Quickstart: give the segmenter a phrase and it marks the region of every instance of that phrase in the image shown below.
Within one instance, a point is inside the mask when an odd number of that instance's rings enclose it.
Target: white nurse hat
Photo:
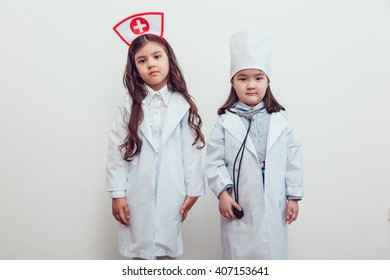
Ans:
[[[262,30],[257,29],[255,30],[246,30],[240,31],[232,35],[230,43],[231,63],[230,76],[231,80],[237,72],[244,69],[259,69],[263,71],[267,76],[270,80],[271,48],[271,38],[266,32]]]
[[[164,13],[160,12],[147,12],[133,15],[126,18],[121,21],[113,27],[114,30],[118,35],[127,45],[131,46],[132,42],[138,37],[142,35],[149,34],[154,35],[158,37],[164,41],[162,38],[164,29]]]

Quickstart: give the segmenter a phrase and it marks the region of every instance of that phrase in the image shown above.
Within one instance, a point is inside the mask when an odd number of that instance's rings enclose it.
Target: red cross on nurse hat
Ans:
[[[117,24],[113,28],[117,34],[127,45],[131,46],[133,40],[142,35],[151,34],[156,36],[162,39],[164,28],[164,14],[161,12],[146,12],[144,13],[136,14],[128,17],[124,19]]]

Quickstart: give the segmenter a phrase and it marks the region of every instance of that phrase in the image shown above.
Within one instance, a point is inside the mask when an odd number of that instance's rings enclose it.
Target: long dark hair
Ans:
[[[153,35],[142,35],[135,39],[129,48],[128,52],[126,68],[123,77],[123,83],[131,98],[132,102],[128,124],[128,128],[129,132],[125,139],[123,144],[118,147],[123,155],[124,160],[129,161],[140,153],[142,145],[142,140],[139,135],[139,126],[143,119],[144,113],[141,108],[141,104],[147,93],[144,87],[144,82],[138,72],[135,62],[135,55],[139,49],[149,42],[154,42],[160,45],[164,50],[167,55],[169,62],[169,70],[167,82],[167,86],[170,91],[180,93],[190,106],[188,120],[190,126],[196,136],[192,145],[199,144],[196,148],[201,149],[205,146],[204,136],[201,131],[202,121],[197,108],[191,96],[189,95],[184,77],[178,65],[176,57],[172,48],[166,40]]]
[[[266,111],[271,114],[271,113],[278,112],[286,109],[280,104],[279,104],[275,97],[273,95],[271,90],[270,85],[268,85],[263,100]],[[234,87],[232,85],[231,88],[230,93],[228,97],[228,98],[224,104],[217,111],[218,115],[221,115],[225,113],[228,109],[233,107],[239,100],[237,93]]]

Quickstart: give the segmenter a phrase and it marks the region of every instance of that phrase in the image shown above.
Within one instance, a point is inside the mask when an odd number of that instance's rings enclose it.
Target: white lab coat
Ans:
[[[200,196],[205,193],[202,160],[202,153],[193,144],[195,136],[188,123],[188,115],[189,105],[181,95],[173,92],[168,104],[162,131],[160,150],[157,154],[153,145],[152,134],[148,118],[148,114],[144,114],[144,118],[140,126],[140,133],[143,143],[140,155],[134,158],[130,163],[123,160],[118,150],[118,146],[123,143],[125,138],[128,133],[127,124],[131,102],[130,98],[126,95],[122,103],[118,106],[114,123],[110,132],[107,166],[107,190],[117,195],[122,193],[126,196],[130,214],[130,223],[129,228],[120,224],[119,239],[119,250],[122,255],[133,258],[152,259],[156,256],[164,256],[177,257],[183,253],[181,230],[181,218],[180,209],[186,196]],[[141,108],[145,111],[144,104]]]
[[[262,182],[261,168],[252,140],[248,137],[242,163],[239,184],[239,203],[244,211],[244,218],[232,220],[221,216],[221,231],[222,253],[224,259],[287,259],[287,225],[285,216],[287,196],[303,197],[303,179],[300,146],[295,132],[290,123],[288,116],[284,110],[280,112],[271,114],[266,151],[265,187]],[[226,114],[221,115],[212,132],[207,144],[205,176],[212,191],[218,196],[227,185],[232,184],[232,174],[233,164],[237,153],[245,137],[246,131],[241,119],[237,115],[227,111]]]

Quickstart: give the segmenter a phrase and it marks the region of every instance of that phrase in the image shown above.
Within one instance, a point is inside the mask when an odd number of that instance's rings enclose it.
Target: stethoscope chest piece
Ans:
[[[242,210],[239,210],[234,207],[232,209],[233,213],[237,219],[241,219],[244,215],[244,212],[242,208],[240,209]]]

